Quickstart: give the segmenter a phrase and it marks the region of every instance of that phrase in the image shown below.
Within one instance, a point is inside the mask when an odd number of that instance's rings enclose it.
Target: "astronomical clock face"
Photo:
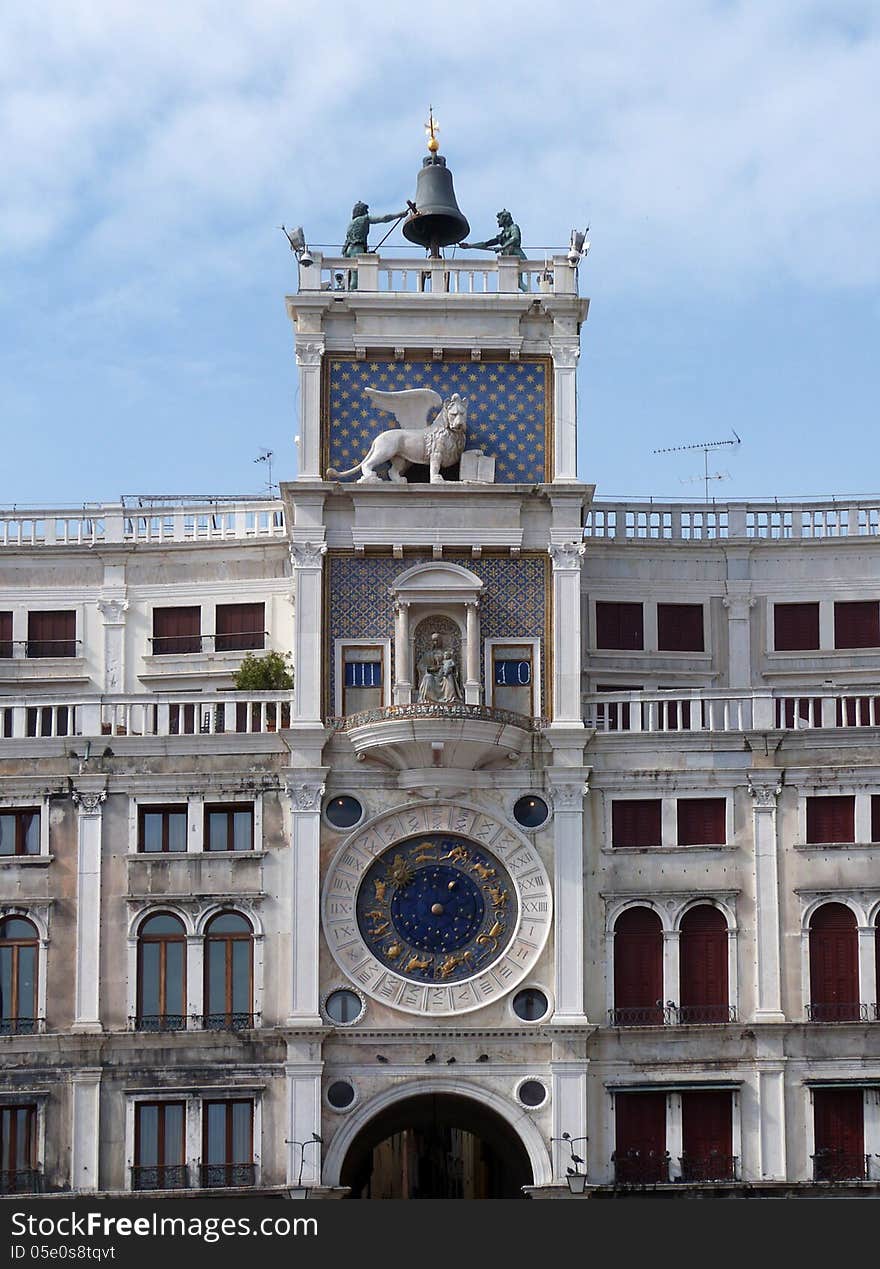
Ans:
[[[373,997],[406,1012],[440,1015],[467,1012],[509,993],[527,974],[540,954],[549,933],[552,909],[549,879],[535,846],[508,826],[479,811],[458,806],[435,805],[387,813],[358,830],[341,847],[325,880],[323,908],[324,931],[332,954],[347,977]]]
[[[393,845],[373,862],[361,881],[356,902],[357,922],[363,940],[378,961],[405,977],[418,982],[453,982],[469,977],[498,958],[507,946],[516,927],[517,903],[514,884],[501,862],[463,837],[434,834]]]

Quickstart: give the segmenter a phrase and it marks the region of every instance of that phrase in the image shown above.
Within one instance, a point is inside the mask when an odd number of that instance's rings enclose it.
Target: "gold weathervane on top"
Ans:
[[[433,108],[429,105],[429,120],[424,126],[428,138],[427,143],[427,148],[432,154],[436,154],[439,149],[440,144],[436,134],[439,130],[439,126],[433,115]]]

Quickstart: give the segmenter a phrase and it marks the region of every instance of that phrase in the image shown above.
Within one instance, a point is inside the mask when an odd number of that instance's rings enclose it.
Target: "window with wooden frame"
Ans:
[[[28,629],[27,658],[71,658],[77,656],[76,625],[76,612],[71,610],[62,611],[33,611],[28,613]]]
[[[729,1003],[728,974],[728,925],[723,913],[711,905],[703,903],[690,908],[681,919],[679,944],[680,974],[678,1021],[684,1024],[720,1024],[733,1020]]]
[[[810,920],[809,935],[810,997],[808,1016],[811,1022],[835,1022],[858,1021],[862,1013],[860,997],[858,939],[858,929],[855,914],[843,903],[825,903],[815,910]]]
[[[37,1105],[30,1103],[0,1106],[0,1194],[33,1193],[40,1190],[37,1148]]]
[[[0,612],[0,659],[10,659],[14,656],[13,637],[13,615],[11,611]]]
[[[200,652],[202,647],[201,634],[201,609],[198,605],[187,607],[166,607],[153,609],[153,633],[151,646],[153,655],[191,654]]]
[[[614,1003],[610,1021],[612,1026],[662,1025],[664,1021],[663,992],[663,939],[662,926],[659,916],[649,908],[638,906],[626,910],[617,917],[614,929]]]
[[[37,1000],[39,939],[37,929],[29,920],[19,916],[8,916],[0,920],[0,1035],[21,1034],[33,1035],[37,1029]]]
[[[658,638],[658,651],[698,652],[704,652],[704,613],[702,604],[658,603],[657,608]]]
[[[880,600],[868,600],[866,601],[835,601],[834,606],[834,636],[836,649],[864,648],[880,646]]]
[[[204,849],[209,852],[220,851],[240,852],[254,850],[254,808],[252,803],[235,803],[226,805],[206,805],[204,809]]]
[[[237,651],[262,650],[265,645],[265,605],[261,602],[235,604],[218,604],[216,608],[216,630],[214,646],[216,651]]]
[[[254,1143],[254,1105],[252,1099],[225,1099],[221,1100],[206,1100],[203,1104],[203,1151],[201,1171],[201,1184],[203,1188],[244,1186],[252,1186],[255,1182]]]
[[[204,995],[205,1003],[204,1026],[210,1030],[238,1030],[254,1026],[253,1001],[253,931],[250,922],[238,912],[228,911],[219,914],[210,921],[205,931],[204,964]]]
[[[162,806],[139,806],[138,811],[139,822],[138,843],[138,851],[142,853],[185,853],[187,849],[188,810],[186,804]]]
[[[864,1180],[867,1174],[864,1133],[864,1090],[860,1088],[816,1088],[812,1090],[814,1122],[814,1181],[827,1181]]]
[[[495,708],[508,710],[531,718],[535,711],[534,673],[534,647],[531,643],[512,644],[492,644],[491,653],[492,704]]]
[[[880,795],[872,795],[870,803],[871,829],[871,836],[870,840],[873,842],[880,842]]]
[[[187,1188],[188,1180],[185,1146],[186,1104],[182,1101],[140,1101],[135,1104],[134,1145],[134,1164],[132,1168],[132,1190],[159,1190]]]
[[[644,629],[643,606],[641,602],[625,602],[597,601],[595,605],[596,623],[596,648],[601,649],[628,650],[644,650]]]
[[[666,1150],[667,1095],[665,1091],[621,1092],[615,1094],[615,1148],[613,1158],[615,1184],[651,1184],[670,1181],[669,1156]]]
[[[342,712],[344,716],[382,708],[385,700],[385,652],[382,644],[345,644],[341,653],[341,684]]]
[[[40,808],[16,808],[0,810],[0,856],[21,855],[38,855],[40,851]]]
[[[719,798],[681,798],[677,800],[677,841],[680,846],[699,845],[726,845],[726,798]]]
[[[806,840],[807,844],[826,843],[851,843],[855,841],[855,795],[830,795],[806,797]]]
[[[726,1089],[690,1089],[681,1092],[682,1130],[682,1156],[680,1160],[681,1177],[683,1182],[732,1181],[736,1178],[736,1159],[733,1154],[733,1093]]]
[[[141,924],[138,935],[137,1004],[136,1028],[141,1031],[177,1031],[186,1029],[186,931],[180,919],[169,913],[159,913],[149,917]]]
[[[625,799],[612,801],[612,832],[611,843],[613,847],[659,847],[662,843],[662,799]]]
[[[803,602],[801,603],[775,603],[773,608],[774,616],[774,651],[785,651],[818,650],[820,645],[819,602]]]

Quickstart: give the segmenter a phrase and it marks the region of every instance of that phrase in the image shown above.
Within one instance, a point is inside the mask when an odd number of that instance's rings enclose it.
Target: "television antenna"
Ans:
[[[267,472],[267,481],[266,492],[269,497],[275,497],[277,487],[273,479],[273,467],[274,451],[264,447],[254,462],[266,464]]]
[[[692,450],[702,450],[704,454],[704,472],[702,476],[693,477],[695,481],[699,480],[704,483],[705,501],[709,503],[709,480],[721,480],[729,477],[729,473],[710,473],[708,467],[708,454],[710,450],[726,447],[738,447],[741,443],[741,437],[731,428],[733,439],[709,441],[652,450],[654,454],[659,454]]]

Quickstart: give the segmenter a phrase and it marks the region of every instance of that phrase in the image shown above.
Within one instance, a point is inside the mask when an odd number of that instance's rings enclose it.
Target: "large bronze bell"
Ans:
[[[433,256],[439,256],[439,248],[461,241],[467,237],[470,229],[467,219],[463,216],[457,204],[453,188],[452,175],[443,156],[431,153],[423,161],[423,165],[418,174],[414,213],[406,220],[402,228],[404,236],[410,241],[425,248]]]

